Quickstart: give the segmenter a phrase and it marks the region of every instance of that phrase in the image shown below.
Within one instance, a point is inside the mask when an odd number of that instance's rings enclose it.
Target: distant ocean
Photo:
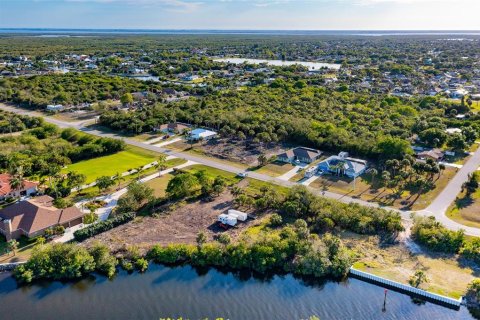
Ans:
[[[48,37],[54,37],[86,35],[118,34],[173,35],[246,35],[314,35],[359,36],[386,36],[431,35],[480,36],[480,30],[457,30],[453,31],[445,30],[438,31],[434,30],[366,30],[227,30],[187,29],[183,30],[177,29],[64,29],[60,28],[56,29],[42,28],[0,28],[0,34],[17,34],[32,35]]]

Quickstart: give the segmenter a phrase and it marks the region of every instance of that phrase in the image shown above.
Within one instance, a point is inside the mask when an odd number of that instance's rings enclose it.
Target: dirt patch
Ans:
[[[127,246],[134,245],[139,247],[142,252],[147,251],[152,245],[157,244],[166,245],[172,243],[184,243],[195,244],[197,235],[201,231],[205,232],[209,241],[213,239],[215,235],[225,232],[229,234],[233,240],[246,228],[257,224],[257,220],[249,220],[246,222],[241,222],[234,228],[227,230],[220,228],[216,222],[218,215],[225,212],[232,207],[233,201],[233,197],[228,190],[221,195],[210,202],[200,201],[189,203],[178,204],[173,210],[166,212],[155,217],[139,217],[131,222],[91,238],[84,242],[87,246],[96,241],[100,241],[108,246],[115,252],[121,250]]]
[[[248,140],[236,140],[224,138],[216,139],[194,144],[192,147],[205,155],[221,159],[237,162],[251,166],[259,165],[257,159],[260,154],[265,154],[268,158],[283,152],[286,150],[286,147],[275,143],[267,144],[253,143]],[[190,148],[189,144],[183,141],[171,145],[172,148],[183,150]]]

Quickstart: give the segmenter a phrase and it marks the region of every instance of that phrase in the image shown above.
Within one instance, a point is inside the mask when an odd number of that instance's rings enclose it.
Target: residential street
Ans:
[[[127,138],[115,134],[107,133],[84,126],[87,123],[92,121],[68,122],[45,116],[39,113],[0,104],[0,109],[26,115],[35,116],[42,116],[45,120],[62,128],[72,127],[85,132],[98,136],[122,139],[128,144],[149,150],[181,158],[190,161],[236,174],[245,171],[237,167],[223,163],[218,162],[211,158],[198,156],[183,152],[173,151],[168,149]],[[464,229],[467,235],[480,236],[480,229],[465,226],[451,220],[445,215],[448,208],[454,201],[461,189],[462,184],[468,179],[468,175],[478,169],[480,165],[480,147],[463,166],[442,192],[433,201],[429,207],[416,213],[427,215],[432,215],[450,229],[455,230]],[[411,212],[388,207],[384,207],[374,202],[370,202],[327,191],[323,191],[307,187],[311,191],[315,194],[338,200],[345,203],[357,203],[361,205],[373,207],[380,207],[399,212],[404,220],[409,220]],[[262,181],[269,182],[287,187],[291,187],[298,184],[294,182],[273,177],[263,174],[255,172],[248,172],[248,177]]]

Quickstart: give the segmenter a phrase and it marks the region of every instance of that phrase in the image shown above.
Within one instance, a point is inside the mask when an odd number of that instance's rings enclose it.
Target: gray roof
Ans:
[[[312,160],[320,156],[323,153],[320,151],[315,149],[302,147],[296,147],[298,148],[290,149],[283,153],[278,155],[278,157],[283,158],[289,158],[293,157],[302,158],[312,159]]]

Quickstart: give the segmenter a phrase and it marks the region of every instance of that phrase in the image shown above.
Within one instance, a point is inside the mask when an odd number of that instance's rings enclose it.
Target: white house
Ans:
[[[198,128],[191,131],[188,138],[190,140],[208,140],[214,138],[217,134],[216,132],[201,128]]]
[[[351,178],[355,178],[359,176],[364,173],[367,168],[367,162],[364,160],[352,158],[348,157],[348,152],[340,152],[338,156],[332,156],[328,158],[323,161],[318,165],[318,169],[323,171],[338,174],[345,175]]]
[[[58,111],[62,111],[66,108],[64,106],[59,104],[60,105],[47,105],[46,110],[49,111],[57,112]]]

